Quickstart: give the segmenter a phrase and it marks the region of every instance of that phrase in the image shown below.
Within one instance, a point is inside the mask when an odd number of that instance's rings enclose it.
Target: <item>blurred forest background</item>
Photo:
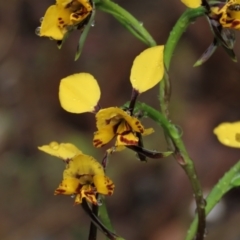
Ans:
[[[97,10],[95,24],[90,31],[82,55],[78,61],[74,62],[74,56],[80,32],[73,32],[60,51],[54,41],[36,36],[35,30],[40,24],[39,20],[44,14],[48,6],[54,4],[53,0],[32,1],[28,0],[0,1],[0,190],[0,240],[63,240],[88,239],[89,219],[84,213],[81,206],[73,206],[73,199],[66,196],[54,196],[53,192],[61,181],[64,164],[59,160],[37,150],[37,146],[49,143],[54,140],[60,142],[72,142],[85,152],[101,160],[105,149],[95,149],[92,145],[92,135],[95,130],[95,120],[93,115],[89,113],[78,115],[70,114],[61,109],[58,99],[58,88],[60,79],[74,73],[89,72],[98,80],[102,92],[101,101],[102,107],[119,106],[129,100],[131,92],[129,76],[133,60],[146,46],[133,36],[110,15]],[[171,120],[183,129],[183,138],[190,155],[194,160],[201,183],[206,194],[218,180],[240,157],[240,151],[222,146],[217,140],[212,131],[214,127],[223,121],[233,121],[240,120],[240,70],[239,63],[233,63],[221,47],[203,66],[193,68],[192,66],[209,45],[213,38],[206,19],[202,18],[191,25],[182,38],[174,55],[170,72],[173,87],[170,108]],[[114,180],[116,187],[113,197],[107,198],[109,212],[117,233],[129,240],[180,240],[184,238],[194,212],[193,197],[190,185],[183,171],[173,158],[158,160],[151,160],[146,164],[138,161],[134,153],[128,149],[113,156],[108,167],[108,175]],[[134,15],[146,28],[159,44],[164,44],[174,24],[186,7],[179,1],[150,0],[146,1],[132,0],[119,0],[116,2]],[[236,189],[227,194],[215,214],[209,217],[207,239],[233,240],[240,239],[240,190]],[[145,121],[144,126],[155,126],[155,134],[145,138],[145,143],[148,148],[165,152],[166,148],[161,128],[150,121]],[[155,88],[141,95],[139,99],[158,108],[158,88]],[[237,41],[235,48],[236,54],[240,60],[240,41]]]

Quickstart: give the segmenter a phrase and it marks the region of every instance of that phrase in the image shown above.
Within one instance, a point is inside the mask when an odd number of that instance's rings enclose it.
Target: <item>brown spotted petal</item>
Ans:
[[[72,177],[78,178],[81,184],[86,184],[90,182],[91,181],[92,183],[92,176],[95,175],[104,175],[104,171],[103,168],[99,162],[91,156],[83,154],[77,156],[70,160],[66,168],[63,173],[63,179],[67,178]]]
[[[111,179],[106,176],[98,175],[96,175],[93,177],[93,181],[98,193],[105,195],[112,195],[114,191],[115,186]]]
[[[96,117],[96,121],[97,129],[99,130],[105,127],[105,126],[109,126],[109,125],[113,127],[118,124],[121,120],[122,119],[121,115],[119,115],[118,107],[110,107],[108,108],[100,109],[95,116]]]
[[[114,138],[115,134],[114,129],[112,125],[108,125],[101,128],[97,131],[94,133],[93,144],[94,146],[98,148],[103,146],[109,142]]]
[[[54,195],[58,195],[60,194],[67,195],[71,195],[76,194],[80,185],[80,183],[78,179],[77,178],[73,178],[70,177],[66,178],[60,183],[59,187],[55,190]]]
[[[79,191],[79,192],[76,196],[75,200],[75,204],[81,204],[84,197],[88,202],[89,202],[95,205],[99,205],[98,204],[96,197],[96,192],[94,188],[90,185],[84,185],[86,186],[82,186],[82,187]]]
[[[66,34],[77,28],[85,22],[92,11],[92,5],[90,1],[84,0],[77,0],[71,1],[67,0],[57,0],[56,5],[53,5],[48,8],[44,16],[40,27],[40,31],[39,35],[42,36],[49,37],[60,42],[64,39]]]
[[[144,132],[144,128],[140,121],[138,121],[140,120],[134,117],[129,115],[125,112],[125,114],[123,116],[125,120],[130,126],[132,130],[132,131],[141,133],[142,135]]]
[[[137,145],[139,140],[139,139],[133,132],[129,132],[124,134],[118,135],[117,136],[116,144],[115,144],[117,147],[120,146]]]
[[[116,107],[109,107],[111,108],[101,109],[96,115],[98,132],[97,130],[94,135],[93,143],[95,147],[101,147],[111,141],[113,137],[117,137],[116,146],[133,145],[137,145],[138,139],[134,133],[144,133],[144,128],[138,119],[132,116],[130,116],[128,112],[120,108]]]
[[[60,5],[51,5],[47,10],[44,17],[40,27],[40,36],[50,37],[51,38],[57,40],[62,40],[67,32],[68,31],[67,26],[72,24],[71,23],[70,17],[71,13],[68,8],[67,10]]]

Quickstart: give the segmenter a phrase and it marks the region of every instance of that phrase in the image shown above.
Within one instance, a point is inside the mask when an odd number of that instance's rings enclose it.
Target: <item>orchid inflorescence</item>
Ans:
[[[54,195],[69,195],[74,197],[74,205],[81,204],[91,218],[92,222],[103,231],[105,235],[111,239],[123,239],[107,229],[100,221],[94,209],[102,204],[105,196],[112,196],[115,186],[113,182],[106,174],[108,161],[115,153],[127,148],[135,152],[141,162],[147,162],[147,158],[158,159],[173,155],[177,161],[183,168],[190,180],[196,199],[198,218],[197,240],[202,239],[205,229],[205,209],[204,200],[200,184],[197,179],[193,163],[187,153],[178,130],[169,118],[167,111],[158,111],[148,106],[143,107],[144,115],[158,123],[163,127],[168,146],[168,151],[162,152],[146,149],[143,143],[143,137],[154,133],[154,128],[144,128],[141,114],[136,113],[137,97],[159,84],[160,88],[159,105],[167,107],[170,96],[170,84],[168,72],[169,67],[166,63],[166,58],[172,55],[174,48],[171,44],[175,41],[173,33],[165,45],[155,45],[151,37],[142,26],[135,25],[135,19],[127,14],[118,6],[110,1],[92,0],[56,0],[56,3],[48,8],[36,33],[42,37],[47,37],[56,41],[59,48],[72,31],[80,30],[81,34],[75,59],[79,57],[90,26],[94,20],[95,7],[110,13],[116,18],[131,32],[138,38],[144,42],[151,42],[151,46],[144,50],[134,59],[130,74],[130,82],[132,86],[131,100],[119,107],[114,105],[103,109],[100,104],[101,91],[97,80],[89,73],[84,72],[76,73],[61,79],[59,89],[59,98],[61,107],[68,112],[78,114],[90,112],[94,114],[97,128],[93,135],[92,143],[95,148],[105,148],[105,153],[101,163],[91,156],[84,153],[71,143],[59,143],[54,141],[40,147],[39,150],[63,160],[66,167],[63,172],[63,179],[55,191]],[[209,59],[218,46],[222,46],[232,60],[236,62],[236,57],[234,52],[235,36],[234,30],[240,30],[240,0],[229,0],[224,2],[200,0],[181,0],[190,10],[188,9],[192,13],[202,10],[201,14],[195,16],[205,16],[213,33],[213,42],[193,66],[199,66]],[[226,123],[220,125],[213,130],[221,143],[227,146],[240,148],[240,122]],[[190,21],[185,23],[187,28],[193,19],[189,16]],[[176,35],[176,39],[181,38]]]

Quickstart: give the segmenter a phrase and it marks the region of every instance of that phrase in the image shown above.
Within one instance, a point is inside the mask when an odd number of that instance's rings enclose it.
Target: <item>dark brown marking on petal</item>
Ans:
[[[63,194],[65,194],[63,193],[67,191],[60,189],[56,189],[54,193],[54,195]]]
[[[236,141],[240,142],[240,133],[236,133],[235,138]]]
[[[71,6],[72,2],[71,2],[65,6],[65,9],[69,8]]]
[[[240,24],[240,21],[236,20],[235,20],[232,22],[232,26],[233,28]]]
[[[110,190],[114,190],[114,186],[115,187],[113,183],[108,185],[107,184],[107,189]]]
[[[94,200],[93,195],[95,195],[94,191],[90,190],[91,191],[84,191],[85,195],[89,198],[90,202],[94,204],[95,205],[98,203]]]
[[[68,163],[72,160],[71,159],[62,160],[67,163],[65,164],[70,164]]]
[[[113,131],[115,135],[116,133],[118,128],[122,121],[121,119],[120,121],[116,123],[113,127]]]
[[[80,191],[83,186],[84,185],[82,185],[79,183],[75,191],[76,193],[80,193]]]
[[[97,139],[95,139],[94,141],[93,139],[93,144],[95,147],[99,147],[103,146],[103,142],[101,140]]]
[[[105,121],[106,125],[110,124],[111,120],[112,119],[105,119]]]
[[[77,19],[78,17],[79,19],[79,15],[76,13],[75,13],[71,16]]]
[[[128,145],[137,145],[138,142],[133,140],[129,140],[125,138],[123,138],[125,137],[121,135],[120,138],[120,140]]]
[[[225,19],[221,19],[227,24],[233,23],[233,20],[232,19],[228,20],[224,18]]]
[[[131,130],[128,130],[124,131],[118,134],[121,135],[126,135],[132,132]]]
[[[79,174],[75,174],[75,178],[80,179],[80,177],[83,176]]]
[[[144,131],[144,130],[142,126],[138,126],[138,128],[142,134]]]

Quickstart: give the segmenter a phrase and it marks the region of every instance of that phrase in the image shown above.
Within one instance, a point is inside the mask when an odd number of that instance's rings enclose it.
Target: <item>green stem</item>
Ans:
[[[116,240],[123,239],[117,235],[113,232],[106,228],[106,227],[92,211],[92,210],[89,206],[86,199],[84,198],[83,197],[82,203],[83,204],[81,204],[85,212],[90,216],[91,220],[102,232],[108,239],[112,240]]]
[[[187,9],[178,20],[177,22],[170,33],[169,37],[165,46],[164,59],[167,70],[169,70],[170,64],[173,54],[174,51],[182,35],[186,30],[191,23],[197,18],[205,15],[206,11],[206,9],[202,7],[195,9]]]
[[[97,228],[95,224],[91,221],[90,226],[89,235],[88,240],[96,240],[97,238]],[[92,213],[96,216],[98,216],[98,205],[92,205]],[[98,200],[98,193],[96,197]]]
[[[135,18],[128,12],[117,4],[109,0],[95,0],[96,8],[112,15],[123,25],[135,36],[144,43],[149,46],[156,46],[156,42],[148,32],[143,26],[141,22],[140,22]]]
[[[206,199],[207,204],[206,207],[205,212],[207,216],[210,212],[217,204],[222,198],[224,194],[225,194],[231,189],[236,186],[231,184],[234,178],[240,171],[240,161],[238,161],[219,181],[211,191]],[[195,217],[189,229],[186,237],[185,240],[192,240],[196,232],[197,228],[198,221],[197,217]]]
[[[201,8],[193,9],[187,9],[178,20],[172,30],[165,45],[164,54],[164,62],[166,70],[166,72],[163,79],[160,83],[159,95],[161,111],[167,115],[168,115],[168,103],[170,96],[170,84],[168,74],[173,53],[182,35],[186,30],[191,23],[197,18],[204,15],[206,13],[206,9],[203,7],[199,7]]]
[[[168,74],[173,53],[182,35],[190,24],[197,18],[206,14],[206,9],[202,7],[195,9],[187,9],[178,20],[170,34],[165,46],[164,55],[164,60],[166,72],[162,80],[159,85],[159,93],[160,107],[163,115],[161,118],[165,117],[163,122],[164,124],[165,134],[171,148],[173,146],[175,152],[174,156],[177,161],[184,170],[187,175],[192,187],[195,198],[197,208],[198,220],[198,225],[196,237],[196,240],[200,240],[204,238],[206,221],[205,218],[205,201],[203,197],[202,188],[197,176],[193,161],[189,156],[184,144],[181,138],[181,135],[176,127],[168,121],[168,104],[170,97],[170,89],[171,87]],[[159,119],[159,115],[157,111],[150,110],[150,117]]]
[[[135,108],[143,111],[144,115],[150,118],[162,126],[166,134],[170,139],[174,147],[174,156],[180,165],[185,171],[192,186],[193,191],[195,198],[196,203],[199,222],[198,226],[197,239],[203,239],[205,228],[205,201],[202,193],[201,186],[196,173],[193,161],[192,161],[187,152],[183,142],[181,138],[181,134],[176,126],[170,122],[164,114],[159,112],[153,108],[144,103],[137,103]]]

